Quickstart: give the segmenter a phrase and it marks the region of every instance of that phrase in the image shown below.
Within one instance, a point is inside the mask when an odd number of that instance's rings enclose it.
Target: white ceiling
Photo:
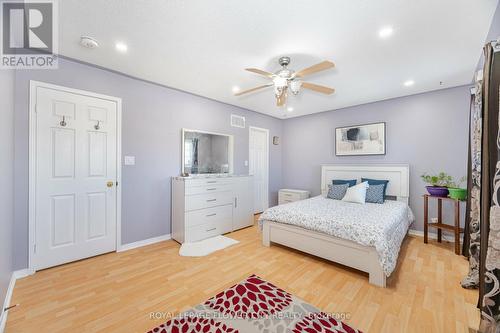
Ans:
[[[297,116],[470,83],[479,58],[498,0],[376,0],[318,0],[312,1],[286,0],[167,0],[142,1],[106,0],[60,0],[60,53],[66,56],[115,70],[133,76],[280,118]],[[336,69],[311,75],[307,81],[334,87],[337,93],[327,96],[310,91],[302,91],[299,96],[290,96],[288,103],[294,110],[288,113],[285,108],[276,108],[272,88],[239,97],[233,96],[232,87],[237,86],[246,89],[269,82],[265,78],[243,70],[246,66],[272,71],[279,70],[277,59],[283,55],[291,56],[290,68],[298,70],[324,60],[336,62]],[[90,35],[99,41],[100,47],[94,50],[83,49],[78,43],[81,35]],[[393,26],[394,32],[390,38],[381,39],[377,32],[384,26]],[[128,51],[124,54],[117,52],[114,47],[116,40],[128,44]],[[410,79],[416,81],[412,87],[405,87],[402,83]]]

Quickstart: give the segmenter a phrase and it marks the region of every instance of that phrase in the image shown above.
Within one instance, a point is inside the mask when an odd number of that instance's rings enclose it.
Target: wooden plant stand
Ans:
[[[428,243],[428,228],[432,227],[437,229],[437,241],[440,242],[442,241],[442,231],[443,229],[451,231],[454,233],[455,243],[455,253],[459,256],[461,252],[460,245],[460,233],[464,233],[464,229],[460,227],[460,203],[466,201],[463,201],[447,197],[441,197],[433,196],[426,194],[423,195],[424,199],[424,243]],[[454,205],[454,225],[444,224],[442,218],[442,205],[443,201],[452,202]],[[428,210],[429,202],[429,198],[437,200],[438,216],[437,215],[438,223],[429,223]]]

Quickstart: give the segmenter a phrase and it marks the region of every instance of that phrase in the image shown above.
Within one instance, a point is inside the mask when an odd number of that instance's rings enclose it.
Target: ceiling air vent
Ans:
[[[232,127],[245,128],[245,117],[232,114],[231,115],[231,125]]]

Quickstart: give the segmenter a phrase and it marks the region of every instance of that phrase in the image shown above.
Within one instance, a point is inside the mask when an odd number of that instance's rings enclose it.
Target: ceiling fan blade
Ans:
[[[325,94],[331,94],[335,92],[335,89],[324,86],[319,85],[311,83],[306,82],[302,82],[302,87],[308,89],[319,92]]]
[[[301,70],[295,73],[295,77],[302,77],[321,71],[332,68],[336,65],[333,62],[329,61],[324,61],[322,62],[314,65],[307,68]]]
[[[245,70],[258,74],[271,78],[274,77],[274,74],[266,71],[254,68],[246,68]]]
[[[243,94],[249,93],[257,90],[272,86],[273,84],[274,83],[270,83],[268,84],[267,84],[252,88],[247,90],[241,91],[237,93],[235,93],[235,96],[239,96]]]

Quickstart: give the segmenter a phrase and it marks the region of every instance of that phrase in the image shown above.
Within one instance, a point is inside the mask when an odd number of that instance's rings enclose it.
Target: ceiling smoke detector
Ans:
[[[94,49],[99,47],[98,41],[93,38],[88,36],[81,36],[80,43],[80,45],[86,48],[90,49]]]

